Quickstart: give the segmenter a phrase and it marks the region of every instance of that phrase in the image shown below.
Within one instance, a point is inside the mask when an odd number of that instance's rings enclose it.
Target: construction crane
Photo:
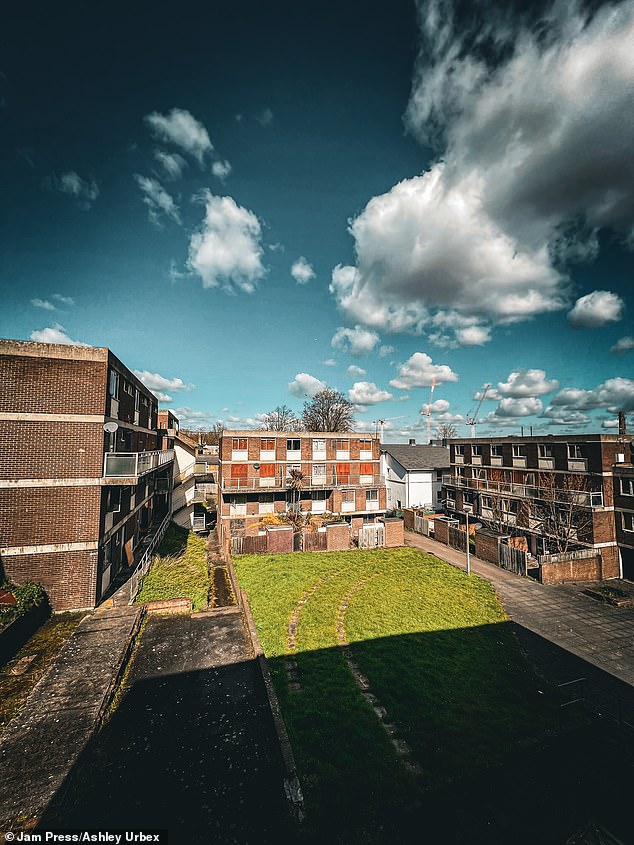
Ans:
[[[421,413],[423,416],[427,416],[427,443],[430,444],[431,442],[431,412],[434,388],[435,388],[435,379],[432,379],[430,390],[429,403],[421,409]]]
[[[473,415],[467,414],[465,418],[465,423],[471,427],[471,438],[476,438],[476,428],[477,417],[482,404],[485,399],[488,392],[491,387],[491,383],[486,383],[484,387],[475,411]]]

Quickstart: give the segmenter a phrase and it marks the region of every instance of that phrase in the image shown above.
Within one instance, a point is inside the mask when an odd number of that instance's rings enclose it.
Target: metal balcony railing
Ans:
[[[603,491],[582,491],[547,488],[537,485],[530,485],[484,479],[465,478],[460,476],[448,475],[442,475],[442,482],[444,486],[503,494],[525,499],[542,499],[547,498],[564,504],[572,502],[577,505],[584,507],[603,507]]]
[[[104,454],[104,477],[139,477],[155,470],[174,460],[174,450],[165,450],[161,451],[139,452],[132,453],[110,452]]]
[[[385,486],[385,477],[381,475],[354,475],[338,476],[334,474],[325,476],[305,476],[302,483],[301,490],[335,488],[370,487],[380,487]],[[222,478],[222,491],[240,491],[240,492],[265,490],[287,490],[291,484],[291,479],[285,476],[280,475],[271,477]]]

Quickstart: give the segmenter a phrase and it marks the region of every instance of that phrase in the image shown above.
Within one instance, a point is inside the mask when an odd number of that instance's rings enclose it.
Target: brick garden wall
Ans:
[[[36,554],[2,556],[2,566],[8,579],[20,583],[31,580],[42,585],[48,596],[53,610],[60,611],[81,608],[91,608],[95,606],[98,551],[84,551],[58,552]]]

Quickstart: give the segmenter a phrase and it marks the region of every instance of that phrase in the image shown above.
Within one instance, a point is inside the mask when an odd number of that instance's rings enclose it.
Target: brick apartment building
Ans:
[[[556,534],[549,532],[549,525],[556,524],[557,514],[563,519],[567,509],[578,527],[571,530],[570,550],[594,549],[600,553],[602,578],[618,578],[627,562],[622,539],[629,539],[629,548],[634,550],[634,527],[631,514],[634,510],[634,490],[631,495],[624,462],[629,461],[628,437],[616,434],[578,435],[453,439],[450,444],[450,473],[443,477],[443,500],[448,514],[464,521],[465,505],[471,509],[473,519],[526,539],[529,552],[536,557],[556,551]],[[620,505],[624,521],[617,534],[614,505]]]
[[[623,573],[623,577],[634,580],[634,468],[633,464],[634,456],[634,440],[630,446],[629,462],[618,462],[614,468],[614,485],[615,523],[617,542],[620,554]],[[627,461],[629,456],[625,453]]]
[[[43,585],[55,610],[93,607],[100,601],[120,568],[133,564],[136,547],[155,521],[169,513],[173,452],[159,450],[157,442],[157,398],[106,348],[0,340],[0,518],[0,577],[20,583],[30,579]]]
[[[259,521],[265,514],[284,513],[292,507],[306,514],[333,513],[354,526],[386,514],[386,485],[380,471],[380,443],[376,435],[365,433],[277,432],[246,430],[223,432],[220,445],[218,520],[221,541]],[[295,492],[291,480],[291,470],[302,472],[301,490]]]

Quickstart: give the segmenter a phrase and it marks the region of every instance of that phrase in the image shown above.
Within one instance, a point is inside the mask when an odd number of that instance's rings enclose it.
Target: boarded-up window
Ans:
[[[275,477],[275,463],[263,463],[260,467],[260,476],[266,478]]]
[[[241,451],[247,450],[247,438],[232,438],[232,449],[238,451],[243,450]]]
[[[247,478],[247,464],[232,464],[231,469],[231,478]]]
[[[360,475],[373,475],[373,463],[369,462],[360,462]]]
[[[263,438],[265,439],[261,439],[261,443],[260,447],[261,451],[275,451],[275,439]]]

